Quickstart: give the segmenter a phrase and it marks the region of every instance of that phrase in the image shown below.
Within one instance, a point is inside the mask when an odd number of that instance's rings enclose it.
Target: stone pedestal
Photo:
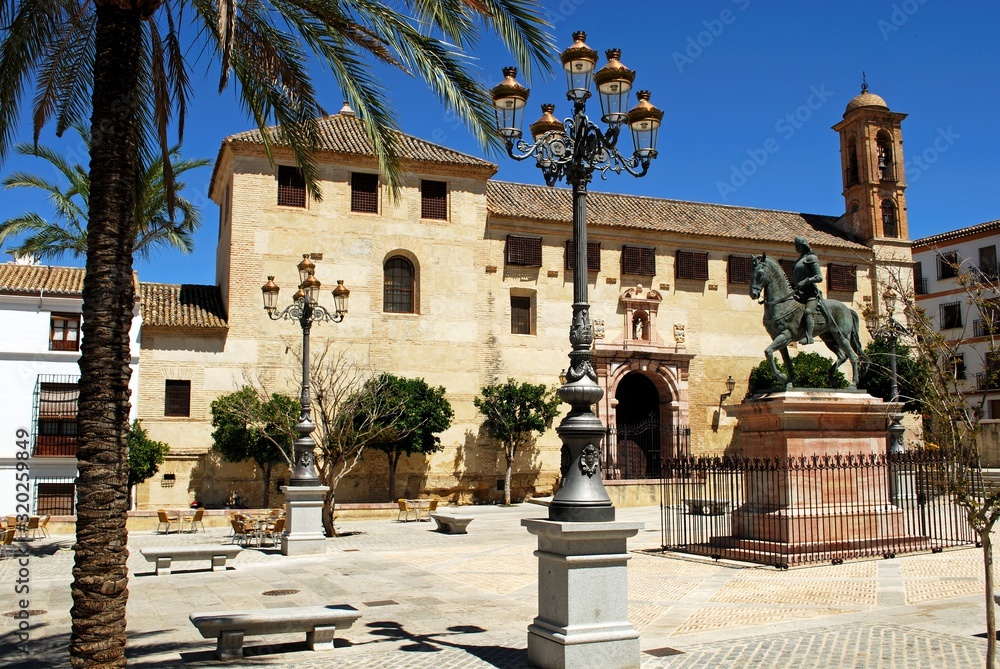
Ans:
[[[728,409],[728,413],[738,418],[744,457],[790,462],[788,466],[760,467],[749,466],[744,475],[745,503],[732,512],[732,536],[713,539],[713,547],[737,550],[744,548],[785,555],[791,563],[809,561],[818,553],[863,549],[884,540],[902,546],[921,542],[919,538],[906,536],[903,512],[893,503],[899,500],[898,484],[884,467],[866,466],[873,456],[886,454],[887,414],[896,412],[899,406],[857,391],[791,390],[749,400]],[[827,466],[823,457],[841,458],[838,464]],[[799,460],[817,455],[819,460]]]
[[[286,528],[281,540],[281,554],[291,556],[313,554],[321,554],[326,552],[326,541],[322,521],[322,511],[328,486],[283,486],[282,490],[285,496],[286,520]]]
[[[538,537],[538,590],[539,614],[528,628],[528,659],[531,666],[543,669],[637,669],[640,665],[639,635],[628,619],[627,576],[627,539],[637,534],[644,524],[636,522],[561,522],[538,519],[523,519],[521,524]]]

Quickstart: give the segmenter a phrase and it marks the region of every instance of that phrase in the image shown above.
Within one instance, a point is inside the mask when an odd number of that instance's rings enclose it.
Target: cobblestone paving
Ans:
[[[331,654],[304,653],[303,634],[248,638],[248,658],[234,666],[445,669],[526,667],[526,627],[537,612],[535,539],[520,526],[520,518],[543,516],[544,510],[529,505],[513,509],[474,507],[463,511],[475,516],[469,535],[441,535],[428,523],[397,523],[385,520],[338,523],[342,536],[329,540],[327,555],[286,559],[274,548],[243,550],[226,572],[209,572],[199,563],[178,563],[172,575],[157,577],[139,552],[142,547],[229,543],[224,530],[166,536],[135,532],[130,538],[129,665],[139,668],[215,666],[213,641],[202,639],[187,619],[192,611],[247,609],[348,602],[363,613],[357,625],[338,637],[338,648]],[[706,667],[843,668],[981,667],[986,641],[972,636],[983,628],[981,553],[975,549],[784,571],[666,554],[637,552],[659,547],[659,532],[644,530],[629,543],[629,618],[641,633],[642,669]],[[73,555],[68,537],[30,543],[31,608],[46,611],[33,616],[30,661],[9,655],[15,620],[0,616],[0,667],[64,667],[69,632],[70,584]],[[11,585],[19,568],[13,560],[0,560],[0,613],[16,609]],[[658,528],[658,508],[618,509],[619,520],[642,520],[648,528]],[[277,597],[262,594],[272,590],[297,590]]]

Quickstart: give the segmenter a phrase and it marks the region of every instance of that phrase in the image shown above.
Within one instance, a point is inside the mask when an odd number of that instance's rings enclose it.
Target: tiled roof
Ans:
[[[337,114],[318,119],[320,144],[317,148],[338,153],[367,156],[373,155],[371,144],[364,132],[361,120],[355,116]],[[402,159],[441,164],[481,168],[492,174],[496,172],[497,166],[491,162],[426,141],[401,132],[395,132],[399,154]],[[259,128],[228,136],[223,142],[233,144],[241,143],[262,144],[263,136]],[[267,130],[272,139],[280,145],[277,135],[277,126],[271,126]]]
[[[690,235],[785,243],[791,246],[794,236],[805,236],[811,244],[848,249],[867,250],[864,245],[850,240],[846,235],[832,226],[837,217],[683,201],[595,192],[590,191],[587,203],[587,226],[620,227]],[[487,187],[488,208],[491,215],[504,218],[572,223],[572,195],[570,189],[545,187],[498,181],[489,181]]]
[[[219,287],[207,285],[147,283],[143,282],[140,286],[141,310],[144,326],[155,327],[188,327],[218,329],[228,328]]]
[[[1000,231],[1000,219],[979,224],[926,237],[914,240],[913,243],[914,251],[918,247],[930,247],[947,242],[959,240],[965,237],[977,235],[993,231]]]
[[[12,263],[0,264],[0,293],[15,294],[42,294],[54,296],[81,296],[85,272],[84,268],[38,265],[24,265]]]

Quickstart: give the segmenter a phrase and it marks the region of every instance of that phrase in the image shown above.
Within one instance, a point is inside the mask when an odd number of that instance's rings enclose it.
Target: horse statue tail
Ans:
[[[852,318],[852,330],[850,334],[850,345],[858,358],[859,364],[862,370],[866,369],[870,363],[869,359],[866,355],[861,344],[859,335],[860,327],[859,317],[856,311],[850,310]]]

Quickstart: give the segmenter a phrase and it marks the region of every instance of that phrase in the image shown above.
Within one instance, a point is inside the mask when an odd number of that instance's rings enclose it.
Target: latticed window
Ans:
[[[302,172],[298,167],[278,165],[278,195],[277,204],[283,206],[305,208],[306,204],[306,190],[305,181]]]
[[[365,213],[378,213],[378,175],[367,173],[351,173],[351,211]]]
[[[678,250],[676,254],[676,274],[677,278],[701,280],[706,280],[709,278],[708,267],[708,252],[695,252]]]
[[[728,282],[732,284],[749,284],[751,280],[752,270],[752,257],[748,256],[730,255],[728,258]]]
[[[506,241],[505,260],[508,265],[535,267],[542,267],[542,241],[540,237],[530,237],[514,235],[508,235]]]
[[[830,263],[828,267],[828,281],[830,290],[853,292],[857,291],[857,276],[856,265],[847,265]]]
[[[622,245],[622,273],[650,277],[655,276],[655,248]]]
[[[940,322],[942,330],[949,329],[960,328],[963,326],[962,319],[961,302],[953,302],[940,305]]]
[[[600,251],[600,242],[587,242],[587,267],[588,271],[596,272],[601,270]],[[565,250],[565,269],[570,270],[574,269],[575,265],[575,243],[571,240],[567,240]]]
[[[422,180],[421,185],[421,217],[428,219],[436,219],[447,220],[447,183],[442,181]]]
[[[532,334],[531,303],[531,298],[527,296],[517,296],[513,295],[510,297],[511,315],[511,334],[523,334],[528,335]]]
[[[190,400],[191,384],[190,380],[165,380],[165,392],[164,415],[169,416],[186,417],[190,416]]]
[[[390,313],[414,313],[415,276],[413,264],[404,257],[396,256],[388,260],[384,265],[383,286],[383,311]]]
[[[77,455],[78,435],[77,417],[79,392],[78,382],[65,380],[73,377],[53,377],[60,381],[39,381],[37,388],[36,434],[34,452],[35,457],[70,457]],[[41,378],[54,378],[50,376]]]
[[[75,512],[75,485],[71,483],[36,483],[37,497],[35,515],[72,516]]]
[[[80,337],[80,315],[52,314],[50,324],[50,350],[61,351],[79,351]]]
[[[896,213],[896,208],[894,204],[891,200],[886,199],[881,202],[881,209],[883,228],[883,236],[891,238],[895,238],[899,236],[898,229],[898,225]]]
[[[796,261],[789,259],[778,259],[778,263],[790,285],[794,287],[794,281],[793,277],[794,273],[794,269]]]

